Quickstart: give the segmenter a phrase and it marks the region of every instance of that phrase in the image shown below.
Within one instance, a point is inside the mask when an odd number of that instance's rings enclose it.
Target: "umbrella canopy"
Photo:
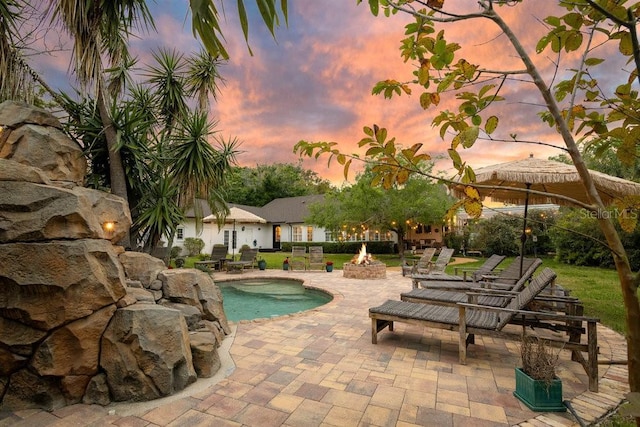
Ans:
[[[266,220],[257,215],[250,212],[237,207],[230,207],[229,213],[226,217],[225,222],[228,223],[266,223]],[[215,215],[210,215],[204,218],[203,217],[203,222],[215,222],[216,220]]]
[[[231,207],[228,214],[225,219],[225,223],[233,223],[233,229],[231,247],[232,245],[232,258],[235,258],[235,250],[237,242],[236,237],[236,223],[245,223],[249,224],[262,223],[266,223],[266,220],[250,212],[237,207]],[[203,222],[214,222],[217,220],[214,214],[203,218]]]
[[[481,198],[489,197],[493,200],[508,203],[525,205],[523,229],[521,237],[521,269],[526,239],[527,211],[529,203],[539,204],[550,203],[571,205],[571,202],[561,198],[554,197],[554,195],[569,197],[583,203],[589,203],[586,192],[575,166],[550,160],[536,159],[531,154],[528,158],[494,165],[481,168],[475,171],[476,179],[476,184],[494,188],[477,188]],[[604,204],[609,205],[618,199],[633,195],[640,196],[640,184],[598,172],[589,170],[597,190]],[[459,197],[464,197],[464,189],[466,185],[460,184],[453,187],[453,193]],[[549,193],[549,196],[530,193],[523,191],[515,191],[504,187],[518,188]]]
[[[583,203],[588,203],[587,196],[580,178],[574,166],[550,160],[538,159],[531,156],[525,159],[508,162],[480,168],[475,171],[477,184],[500,187],[527,188],[527,183],[531,190],[544,192],[573,198]],[[640,184],[594,171],[590,172],[604,205],[610,205],[614,200],[631,195],[640,195]],[[490,189],[484,188],[478,188],[481,197],[491,197],[492,200],[516,204],[524,204],[527,198],[527,193],[497,188]],[[534,194],[529,194],[527,203],[538,204],[552,203],[566,205],[570,203],[562,199]],[[460,185],[453,188],[455,194],[459,196],[464,195],[464,186]]]

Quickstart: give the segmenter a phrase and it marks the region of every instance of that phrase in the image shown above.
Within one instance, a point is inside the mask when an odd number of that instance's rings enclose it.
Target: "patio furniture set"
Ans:
[[[203,268],[208,269],[212,268],[218,271],[225,271],[228,273],[241,273],[248,268],[253,269],[257,262],[258,249],[246,249],[241,252],[238,260],[228,257],[227,248],[226,246],[219,245],[214,245],[211,256],[209,260],[198,261],[194,263],[194,268]]]
[[[598,351],[596,326],[599,319],[582,315],[585,309],[579,299],[568,295],[555,283],[556,273],[547,267],[534,277],[534,273],[542,263],[541,259],[517,258],[503,271],[496,268],[505,257],[491,257],[476,271],[466,276],[449,275],[427,269],[412,276],[413,289],[402,293],[399,300],[388,300],[379,306],[369,308],[372,344],[377,344],[378,334],[386,328],[393,332],[395,322],[459,332],[458,344],[459,363],[466,364],[468,346],[475,343],[475,336],[487,336],[520,341],[525,334],[541,336],[549,345],[572,351],[572,359],[582,365],[588,377],[590,391],[598,392]]]

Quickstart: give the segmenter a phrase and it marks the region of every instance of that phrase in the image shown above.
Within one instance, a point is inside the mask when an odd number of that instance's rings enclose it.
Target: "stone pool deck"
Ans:
[[[344,279],[341,270],[327,272],[246,271],[244,277],[294,277],[304,279],[306,285],[333,293],[334,299],[329,304],[307,312],[265,320],[238,323],[221,348],[223,367],[214,378],[201,380],[177,395],[155,401],[132,404],[114,404],[107,407],[80,404],[50,412],[31,410],[0,414],[0,426],[114,426],[127,427],[160,426],[339,426],[564,426],[580,426],[579,421],[570,413],[537,413],[531,411],[512,395],[515,386],[514,369],[519,363],[519,348],[516,342],[476,336],[476,344],[469,347],[467,365],[458,364],[457,333],[397,323],[393,333],[386,331],[379,334],[378,345],[371,344],[368,308],[399,297],[400,292],[411,288],[411,280],[390,268],[385,279],[370,280]],[[586,374],[578,363],[569,361],[569,352],[562,351],[559,375],[563,380],[564,395],[584,424],[592,423],[617,407],[628,391],[627,365],[600,365],[600,393],[588,392]],[[599,324],[598,335],[601,361],[626,359],[626,341],[618,334]],[[224,273],[215,273],[214,279],[229,277]]]

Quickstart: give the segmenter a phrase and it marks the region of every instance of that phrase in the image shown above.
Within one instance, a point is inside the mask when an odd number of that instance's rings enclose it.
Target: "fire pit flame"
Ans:
[[[363,265],[367,265],[371,264],[372,260],[371,254],[367,254],[366,248],[366,244],[363,243],[360,250],[358,255],[354,256],[351,261],[352,264]]]

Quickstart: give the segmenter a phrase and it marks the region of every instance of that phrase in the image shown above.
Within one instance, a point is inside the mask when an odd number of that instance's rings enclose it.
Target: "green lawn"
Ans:
[[[585,306],[585,315],[599,318],[603,324],[620,333],[624,333],[626,329],[624,322],[624,310],[621,293],[616,270],[591,267],[579,267],[562,264],[546,257],[543,261],[543,267],[551,267],[558,275],[557,283],[570,290],[572,295],[581,299]],[[267,269],[282,269],[282,264],[287,255],[286,253],[276,252],[274,253],[261,253],[260,255],[267,263]],[[334,262],[334,269],[342,269],[342,264],[351,260],[354,254],[325,254],[325,260]],[[390,267],[400,265],[402,260],[396,255],[375,255],[376,259],[382,261]],[[197,258],[186,258],[185,267],[192,267]],[[465,265],[471,267],[481,265],[483,260]],[[454,267],[450,265],[446,271],[453,273]],[[511,258],[504,261],[505,264],[514,260]]]

